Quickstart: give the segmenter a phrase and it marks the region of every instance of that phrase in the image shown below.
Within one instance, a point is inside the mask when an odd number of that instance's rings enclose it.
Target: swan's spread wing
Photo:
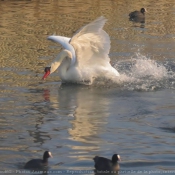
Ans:
[[[110,39],[108,34],[102,29],[106,21],[106,20],[103,16],[99,17],[99,18],[83,27],[77,31],[70,41],[70,44],[73,45],[74,48],[76,52],[76,57],[79,65],[81,66],[93,63],[94,66],[98,64],[99,65],[105,65],[107,61],[108,62],[110,61],[108,56],[110,48]]]
[[[72,63],[73,65],[76,61],[76,58],[75,51],[72,45],[70,44],[69,43],[71,38],[60,36],[59,36],[52,35],[48,37],[48,39],[53,41],[56,42],[60,43],[65,49],[69,50],[72,54]]]

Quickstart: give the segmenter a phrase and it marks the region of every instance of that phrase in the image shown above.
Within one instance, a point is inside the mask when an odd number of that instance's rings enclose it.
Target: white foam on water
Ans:
[[[141,78],[150,76],[155,79],[160,79],[164,78],[168,76],[167,70],[164,65],[159,64],[154,60],[150,60],[152,59],[145,57],[147,56],[142,56],[141,54],[137,53],[137,57],[136,58],[132,58],[133,62],[135,62],[132,67],[131,70],[132,76],[136,78]]]
[[[167,63],[159,62],[143,55],[139,53],[136,53],[130,60],[117,62],[114,66],[119,72],[120,73],[120,77],[108,77],[104,74],[104,80],[103,78],[99,80],[99,79],[93,82],[93,85],[114,86],[120,87],[120,88],[124,89],[133,90],[150,91],[159,89],[164,88],[175,88],[174,86],[175,82],[175,76],[174,72],[167,68]]]

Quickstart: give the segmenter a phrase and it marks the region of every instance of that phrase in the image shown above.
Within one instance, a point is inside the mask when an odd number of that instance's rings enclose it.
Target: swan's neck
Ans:
[[[60,52],[50,65],[51,69],[50,70],[50,74],[54,72],[62,63],[63,61],[64,63],[64,69],[62,70],[66,71],[67,71],[67,70],[69,67],[72,59],[72,55],[70,51],[66,50],[64,50]]]

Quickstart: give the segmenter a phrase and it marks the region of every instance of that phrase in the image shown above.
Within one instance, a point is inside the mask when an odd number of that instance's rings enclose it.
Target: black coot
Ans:
[[[33,159],[29,161],[25,164],[24,168],[29,169],[36,169],[41,168],[48,165],[48,158],[52,157],[52,156],[51,152],[47,151],[45,151],[43,155],[43,159]]]
[[[118,161],[122,160],[120,159],[120,155],[116,154],[115,153],[112,157],[112,160],[102,157],[97,157],[99,156],[94,157],[93,159],[95,163],[94,167],[95,167],[97,171],[119,171],[119,167],[120,169]]]
[[[130,13],[129,15],[129,19],[130,21],[141,22],[145,22],[145,15],[146,9],[145,8],[141,8],[140,11],[135,11]]]

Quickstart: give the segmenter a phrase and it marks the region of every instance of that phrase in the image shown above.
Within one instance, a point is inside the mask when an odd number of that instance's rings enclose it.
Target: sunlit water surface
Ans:
[[[104,156],[110,158],[115,153],[120,154],[122,161],[120,162],[121,170],[119,174],[172,174],[175,169],[175,64],[175,0],[159,1],[149,0],[142,2],[129,1],[101,0],[86,1],[82,0],[76,1],[4,1],[0,2],[0,33],[1,39],[0,56],[0,72],[1,76],[0,83],[0,109],[1,113],[0,120],[0,166],[1,174],[52,174],[94,174],[94,164],[92,158],[96,155]],[[71,84],[62,84],[56,72],[45,81],[41,81],[44,68],[61,50],[61,46],[46,40],[47,36],[53,34],[71,37],[76,30],[102,15],[109,19],[104,28],[111,38],[111,47],[110,56],[112,65],[121,73],[120,79],[103,79],[94,81],[92,86]],[[24,163],[33,158],[41,158],[45,150],[51,150],[53,157],[49,161],[48,172],[31,172],[23,169]],[[142,7],[146,7],[147,11],[145,23],[135,23],[128,20],[128,13]]]

